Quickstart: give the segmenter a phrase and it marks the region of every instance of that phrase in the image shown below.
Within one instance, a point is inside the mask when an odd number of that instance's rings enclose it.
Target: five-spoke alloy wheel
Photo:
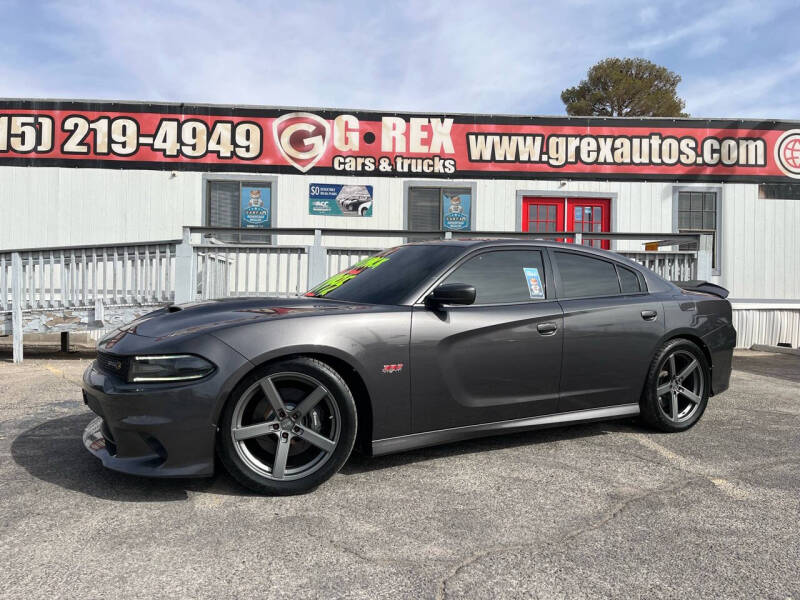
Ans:
[[[685,339],[676,339],[666,342],[657,352],[649,371],[641,403],[642,418],[649,424],[664,431],[682,431],[688,429],[697,422],[704,411],[708,400],[709,390],[708,375],[709,371],[705,354],[692,342]]]
[[[685,350],[678,349],[669,354],[658,376],[657,389],[658,407],[665,418],[673,423],[677,424],[690,420],[702,403],[705,384],[705,376],[699,361],[693,354]]]
[[[353,446],[357,426],[355,405],[349,389],[340,376],[326,364],[313,359],[301,357],[271,364],[249,375],[237,386],[224,409],[220,425],[220,456],[224,465],[238,481],[256,491],[277,494],[300,493],[312,489],[329,478],[344,464]]]

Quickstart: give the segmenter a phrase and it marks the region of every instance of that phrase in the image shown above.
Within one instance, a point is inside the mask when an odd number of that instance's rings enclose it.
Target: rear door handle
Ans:
[[[644,320],[648,321],[652,321],[656,319],[658,313],[654,310],[642,310],[641,312],[641,316]]]
[[[557,324],[550,322],[545,323],[537,324],[537,329],[540,334],[545,335],[553,335],[557,330]]]

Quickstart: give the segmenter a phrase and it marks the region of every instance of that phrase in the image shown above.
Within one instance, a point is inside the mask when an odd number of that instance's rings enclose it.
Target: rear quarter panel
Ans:
[[[732,324],[732,312],[730,302],[715,296],[700,293],[678,292],[664,299],[664,307],[666,331],[665,339],[686,335],[700,338],[711,359],[712,377],[712,394],[717,394],[727,389],[730,376],[733,351],[736,344],[736,332]]]

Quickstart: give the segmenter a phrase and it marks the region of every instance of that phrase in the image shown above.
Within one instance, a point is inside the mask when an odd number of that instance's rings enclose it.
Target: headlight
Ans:
[[[189,355],[162,355],[158,356],[136,356],[131,360],[128,375],[128,382],[173,382],[199,379],[211,373],[215,368],[213,364],[199,356]]]

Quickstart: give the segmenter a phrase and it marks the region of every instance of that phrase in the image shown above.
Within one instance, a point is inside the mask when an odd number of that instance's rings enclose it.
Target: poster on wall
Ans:
[[[241,186],[241,228],[258,228],[262,229],[271,227],[271,190],[269,186]]]
[[[314,215],[371,217],[373,201],[373,186],[362,185],[323,184],[313,183],[309,185],[309,214]]]
[[[468,191],[448,191],[446,190],[442,192],[442,224],[444,230],[459,231],[471,230],[471,193]]]

